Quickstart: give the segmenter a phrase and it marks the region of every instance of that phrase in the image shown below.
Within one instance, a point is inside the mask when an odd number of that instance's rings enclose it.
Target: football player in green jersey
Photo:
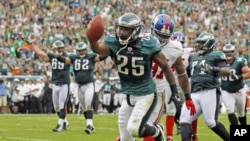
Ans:
[[[247,87],[244,82],[244,79],[249,79],[250,77],[250,69],[247,64],[247,60],[244,58],[236,57],[235,54],[235,48],[236,47],[231,44],[227,44],[223,47],[222,51],[225,53],[228,64],[230,64],[230,69],[231,75],[229,76],[221,77],[222,100],[225,106],[229,121],[231,125],[238,125],[238,121],[241,125],[245,125],[247,124],[246,113],[245,108],[246,108],[245,104],[246,104],[247,97],[246,92],[247,94]],[[238,118],[237,120],[237,118],[235,112],[237,112]]]
[[[120,79],[121,87],[121,93],[125,94],[119,111],[118,120],[119,132],[121,141],[134,141],[135,137],[143,138],[144,137],[153,136],[156,141],[166,141],[162,126],[149,121],[157,121],[151,118],[159,118],[161,115],[161,109],[159,108],[158,115],[151,113],[156,110],[157,104],[162,104],[162,102],[157,100],[156,85],[152,77],[152,60],[161,67],[165,76],[169,83],[173,97],[178,94],[174,75],[166,60],[165,56],[161,51],[159,40],[152,35],[143,35],[139,36],[142,27],[142,23],[139,17],[132,13],[126,13],[118,18],[115,29],[115,35],[107,35],[104,39],[103,43],[98,43],[98,41],[90,42],[92,50],[95,52],[105,56],[109,55],[113,60],[117,68]]]
[[[52,81],[53,85],[52,90],[53,90],[52,95],[52,97],[54,108],[59,118],[57,126],[52,130],[56,132],[66,130],[69,124],[67,120],[66,119],[66,112],[65,107],[67,103],[69,96],[69,83],[70,85],[69,69],[70,65],[67,64],[62,62],[58,61],[57,57],[58,56],[51,52],[46,53],[42,51],[39,47],[33,44],[32,47],[33,51],[44,61],[50,62],[51,63],[52,73]],[[53,43],[52,47],[56,50],[57,54],[61,54],[61,56],[65,56],[66,58],[67,54],[63,51],[64,49],[64,44],[61,40],[57,40]],[[31,44],[33,42],[30,38],[27,42]]]
[[[196,113],[192,117],[189,111],[185,105],[183,105],[180,118],[181,133],[182,141],[190,141],[192,134],[192,122],[196,119],[203,113],[204,118],[207,126],[225,141],[229,141],[230,136],[224,125],[217,120],[220,102],[220,89],[219,76],[226,76],[230,75],[230,69],[226,61],[225,53],[218,51],[213,51],[216,41],[215,37],[210,33],[206,32],[202,32],[195,40],[195,47],[197,52],[193,54],[192,53],[188,59],[189,64],[187,67],[187,71],[190,77],[191,81],[191,96],[196,108]]]
[[[86,120],[86,126],[85,131],[88,135],[94,132],[93,115],[93,108],[92,103],[94,95],[94,69],[95,63],[104,60],[106,57],[101,56],[96,54],[97,53],[91,52],[87,53],[87,45],[83,42],[81,42],[76,45],[76,48],[77,54],[72,54],[67,57],[62,56],[58,56],[59,61],[65,62],[67,64],[72,64],[75,78],[75,80],[79,86],[78,97],[79,95],[79,100],[83,109],[84,113],[84,116]]]

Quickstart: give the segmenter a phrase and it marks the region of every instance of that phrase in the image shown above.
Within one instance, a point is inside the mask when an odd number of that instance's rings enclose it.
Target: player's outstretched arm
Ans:
[[[110,55],[110,51],[108,47],[105,45],[100,43],[99,44],[97,40],[96,42],[92,42],[92,44],[90,41],[90,46],[93,51],[98,54],[104,56],[109,56]]]
[[[101,55],[106,56],[110,55],[110,51],[108,47],[105,45],[98,42],[102,37],[104,33],[105,28],[104,25],[102,17],[100,15],[96,15],[98,16],[93,17],[89,23],[86,30],[86,35],[90,44],[91,49],[96,53]]]
[[[35,40],[35,36],[33,34],[31,35],[27,38],[25,42],[30,46],[33,48],[31,48],[36,54],[37,55],[44,61],[47,61],[48,63],[49,59],[49,58],[47,54],[43,51],[36,45],[34,44]]]
[[[49,58],[47,54],[38,47],[37,45],[33,44],[30,43],[32,47],[32,49],[35,53],[36,54],[44,61],[49,62]]]

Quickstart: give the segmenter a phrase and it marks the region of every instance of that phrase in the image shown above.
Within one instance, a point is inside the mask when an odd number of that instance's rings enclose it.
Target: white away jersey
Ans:
[[[188,59],[191,54],[195,52],[195,49],[190,47],[185,47],[187,48],[183,48],[183,63],[185,67],[187,67],[189,63],[188,64]]]
[[[170,67],[174,64],[177,59],[183,55],[183,49],[182,45],[179,41],[170,39],[168,43],[164,46],[162,47],[162,51],[165,56],[166,56],[166,60],[167,60]],[[154,78],[157,88],[157,92],[163,92],[165,87],[166,87],[167,83],[165,76],[162,70],[157,64],[153,63],[152,71],[152,75]]]

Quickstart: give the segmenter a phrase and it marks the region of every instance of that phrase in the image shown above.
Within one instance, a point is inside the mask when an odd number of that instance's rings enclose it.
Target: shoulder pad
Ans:
[[[213,51],[208,55],[218,59],[225,60],[226,60],[226,56],[223,52],[219,51]]]
[[[169,40],[168,44],[165,45],[168,47],[170,47],[175,48],[181,51],[183,51],[183,47],[181,43],[182,42],[180,42],[176,40]]]
[[[92,56],[96,56],[97,54],[94,52],[89,52],[88,55]]]
[[[158,39],[154,36],[150,34],[148,34],[146,35],[140,36],[139,38],[140,44],[144,47],[157,47],[155,46],[160,47],[160,43]]]
[[[248,64],[247,59],[245,58],[239,57],[235,60],[238,62],[241,62],[246,65]]]
[[[115,36],[109,35],[107,36],[105,36],[104,41],[105,42],[112,42],[116,41],[116,40]]]

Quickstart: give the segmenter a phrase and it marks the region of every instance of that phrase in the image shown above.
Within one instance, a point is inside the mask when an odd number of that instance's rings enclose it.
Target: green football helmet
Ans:
[[[79,42],[76,46],[76,50],[79,57],[84,57],[85,56],[87,52],[86,53],[87,48],[87,44],[83,42]]]
[[[227,44],[223,47],[222,51],[224,52],[228,52],[235,51],[235,46],[234,46],[231,44]]]
[[[212,51],[215,45],[216,41],[214,36],[210,33],[206,32],[202,32],[195,40],[195,48],[198,54],[202,55],[210,51]]]
[[[233,59],[235,55],[235,46],[231,44],[227,44],[223,46],[225,47],[222,48],[222,50],[225,54],[226,55],[226,59],[229,60]]]
[[[56,40],[52,45],[52,47],[59,48],[60,48],[64,47],[64,43],[60,40]]]
[[[87,49],[87,47],[86,43],[82,42],[79,42],[76,46],[76,50],[82,50]]]
[[[139,17],[136,15],[132,13],[126,13],[119,17],[119,18],[116,24],[115,31],[116,38],[122,46],[123,45],[127,45],[129,43],[134,41],[138,38],[141,31],[142,25],[142,23]],[[127,30],[126,33],[122,30]],[[131,31],[128,30],[131,29]],[[127,28],[129,29],[126,29]]]

